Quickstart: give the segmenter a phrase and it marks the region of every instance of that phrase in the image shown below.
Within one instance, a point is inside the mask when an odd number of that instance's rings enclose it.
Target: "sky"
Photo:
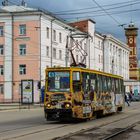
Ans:
[[[73,22],[79,20],[85,19],[89,19],[89,18],[95,21],[96,23],[96,31],[100,32],[101,33],[111,34],[115,37],[119,39],[124,42],[126,42],[124,28],[126,27],[132,22],[134,23],[136,27],[140,28],[140,0],[24,0],[27,4],[28,8],[29,7],[44,9],[51,12],[57,16],[62,18],[67,22]],[[138,52],[140,51],[140,30],[139,28],[137,40]],[[9,3],[19,5],[21,2],[21,0],[9,0]],[[140,59],[140,55],[138,55],[139,60]],[[1,2],[4,0],[0,0]]]

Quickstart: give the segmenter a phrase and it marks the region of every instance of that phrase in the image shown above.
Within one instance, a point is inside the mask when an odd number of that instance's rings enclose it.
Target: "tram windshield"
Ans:
[[[49,72],[48,73],[48,91],[59,92],[66,92],[70,91],[70,72],[66,71],[60,71],[62,72],[58,71],[60,72],[56,71],[51,71]]]

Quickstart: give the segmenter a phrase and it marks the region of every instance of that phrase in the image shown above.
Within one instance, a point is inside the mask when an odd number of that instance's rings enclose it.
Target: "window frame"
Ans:
[[[59,43],[62,43],[62,34],[63,33],[59,32]]]
[[[20,64],[19,67],[19,74],[22,75],[26,75],[27,71],[27,69],[26,64]],[[23,66],[25,67],[22,67]]]
[[[27,49],[26,44],[20,44],[19,47],[19,55],[23,56],[26,55],[26,51]],[[22,47],[24,48],[21,48]]]
[[[53,48],[53,58],[56,59],[56,48]]]
[[[49,57],[49,46],[46,46],[46,56]]]
[[[4,74],[4,66],[2,65],[0,65],[0,76],[3,76]]]
[[[0,84],[0,94],[3,95],[4,93],[4,84]]]
[[[53,30],[53,41],[56,41],[56,30]]]
[[[48,40],[50,35],[49,32],[49,27],[46,27],[46,36]]]
[[[19,27],[19,34],[22,35],[26,35],[26,24],[20,24]]]
[[[2,43],[0,46],[0,55],[4,55],[4,45]]]
[[[0,26],[0,37],[3,37],[4,35],[4,26]]]

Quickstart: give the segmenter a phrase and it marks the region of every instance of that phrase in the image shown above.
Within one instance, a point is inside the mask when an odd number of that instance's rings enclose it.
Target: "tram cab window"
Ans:
[[[73,79],[72,77],[73,81],[73,88],[74,92],[78,92],[81,91],[81,85],[80,72],[74,71],[73,74]]]

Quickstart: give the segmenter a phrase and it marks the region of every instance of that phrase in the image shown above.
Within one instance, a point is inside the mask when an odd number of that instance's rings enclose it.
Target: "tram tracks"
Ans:
[[[31,135],[43,132],[48,130],[52,130],[61,128],[67,126],[65,125],[61,125],[63,126],[59,126],[54,128],[48,128],[37,130],[32,132],[26,133],[19,135],[11,137],[1,139],[4,140],[10,140],[19,138],[24,137],[30,135]]]
[[[131,118],[138,116],[140,116],[140,113],[138,113],[131,115],[120,119],[112,122],[102,124],[98,126],[92,127],[88,129],[83,130],[85,129],[75,132],[76,133],[71,133],[62,137],[57,137],[52,140],[85,140],[83,139],[85,138],[81,139],[81,136],[84,136],[84,134],[84,132],[86,137],[87,136],[88,138],[89,139],[88,135],[89,134],[90,136],[91,132],[90,134],[91,131],[95,131],[101,129],[103,128],[101,127],[106,127],[106,126],[114,124],[120,121],[121,121]],[[119,135],[126,132],[128,130],[133,129],[133,127],[134,127],[138,124],[136,123],[140,123],[140,121],[138,121],[126,127],[122,128],[117,128],[113,130],[115,131],[111,130],[114,131],[109,133],[109,134],[100,133],[98,136],[98,134],[96,135],[95,133],[96,137],[95,139],[94,137],[94,140],[99,140],[99,139],[102,140],[110,140],[110,139]],[[98,138],[101,134],[102,136],[102,138]],[[94,136],[94,133],[93,134],[92,136]],[[80,138],[77,137],[80,136]],[[86,133],[88,134],[86,135]],[[92,138],[91,140],[92,140],[93,140]],[[90,133],[88,133],[87,132],[88,132]]]
[[[77,127],[77,124],[60,124],[62,123],[56,124],[59,122],[52,122],[54,123],[48,122],[47,124],[43,125],[44,124],[36,125],[26,126],[24,127],[12,129],[7,130],[3,131],[0,132],[0,140],[4,140],[21,139],[28,138],[28,136],[39,135],[41,135],[43,132],[47,135],[49,132],[54,133],[53,138],[51,139],[56,140],[69,140],[72,136],[80,134],[85,132],[90,131],[94,129],[95,130],[97,129],[120,121],[120,119],[123,120],[128,119],[126,118],[131,118],[135,116],[140,116],[140,113],[136,113],[135,110],[136,109],[133,109],[134,113],[130,114],[132,113],[130,111],[129,115],[122,113],[114,115],[112,116],[120,116],[120,118],[118,121],[118,119],[112,122],[113,121],[108,122],[106,121],[105,123],[101,120],[105,118],[94,120],[93,121],[93,122],[98,121],[95,123],[102,121],[102,124],[97,126],[91,127],[87,129],[80,129],[72,133],[68,130],[69,131],[68,135],[66,135],[59,137],[59,136],[55,138],[55,132],[57,132],[61,129],[63,129],[64,130],[69,128],[70,127],[72,128]],[[15,135],[10,135],[6,137],[1,137],[1,134],[5,134],[13,132],[14,130],[17,134]],[[87,123],[79,123],[78,125],[84,126]],[[118,131],[114,132],[111,134],[118,133],[123,133],[123,131],[121,132],[116,132]],[[18,130],[22,131],[23,129],[23,133],[18,133]],[[30,129],[29,128],[33,130],[28,131],[25,129]],[[104,117],[107,119],[108,121],[108,117]],[[47,126],[47,128],[45,127],[43,126]],[[120,131],[123,130],[122,128]],[[107,138],[107,135],[106,137],[103,138]],[[92,121],[87,122],[88,123]],[[24,131],[25,130],[27,131]]]
[[[128,131],[129,130],[130,130],[136,126],[136,124],[134,124],[132,125],[127,127],[113,133],[109,135],[102,139],[103,140],[110,140],[110,139],[115,137],[119,135]]]

